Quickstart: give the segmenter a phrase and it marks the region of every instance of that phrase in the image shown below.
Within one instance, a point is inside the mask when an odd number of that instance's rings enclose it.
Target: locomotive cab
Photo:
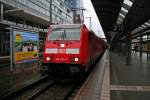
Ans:
[[[82,37],[83,31],[81,30],[84,30],[81,24],[76,24],[72,25],[52,25],[51,28],[47,34],[47,37],[45,43],[45,49],[43,55],[43,62],[47,64],[51,64],[52,65],[48,67],[54,67],[52,66],[56,65],[55,68],[59,66],[60,68],[63,64],[63,71],[64,69],[64,64],[72,73],[76,72],[75,73],[80,71],[79,65],[84,62],[83,61],[82,56],[86,55],[85,54],[83,55],[81,47],[82,44],[81,41],[85,41],[86,40],[82,39],[83,35]]]
[[[45,63],[79,63],[80,43],[81,45],[80,38],[80,28],[54,28],[56,29],[52,29],[52,31],[47,34],[47,38],[45,44],[44,58],[45,59],[43,59]]]

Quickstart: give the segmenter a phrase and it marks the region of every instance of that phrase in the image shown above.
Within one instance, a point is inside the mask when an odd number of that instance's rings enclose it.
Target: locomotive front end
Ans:
[[[79,64],[80,62],[80,48],[81,44],[80,39],[80,27],[59,27],[52,29],[52,31],[47,34],[47,38],[45,44],[45,50],[43,54],[43,62],[46,63],[52,63],[63,64],[61,63],[68,64]]]

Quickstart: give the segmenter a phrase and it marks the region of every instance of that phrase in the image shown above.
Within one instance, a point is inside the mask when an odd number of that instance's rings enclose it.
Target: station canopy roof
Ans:
[[[149,34],[150,32],[150,0],[91,0],[92,2],[99,19],[106,36],[106,38],[108,34],[111,30],[112,32],[115,25],[120,25],[124,27],[124,32],[129,33],[127,32],[131,32],[133,38],[135,38],[139,36],[141,34]],[[127,35],[125,34],[121,36],[124,37]]]
[[[4,6],[3,10],[4,8],[3,14],[5,22],[6,21],[13,22],[18,24],[22,24],[26,23],[24,24],[31,26],[38,27],[40,26],[42,28],[47,29],[47,28],[50,24],[51,23],[47,20],[47,16],[44,15],[40,17],[38,15],[33,13],[33,12],[26,10],[18,9],[18,8],[11,5],[7,4],[4,3],[3,6]],[[35,10],[30,9],[33,11]],[[0,3],[2,3],[1,0]]]

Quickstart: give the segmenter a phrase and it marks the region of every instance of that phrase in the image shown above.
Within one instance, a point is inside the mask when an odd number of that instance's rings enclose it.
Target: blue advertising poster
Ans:
[[[38,48],[39,34],[37,33],[29,32],[17,31],[19,30],[15,31],[17,30],[13,31],[14,37],[14,63],[17,63],[26,62],[38,59]]]

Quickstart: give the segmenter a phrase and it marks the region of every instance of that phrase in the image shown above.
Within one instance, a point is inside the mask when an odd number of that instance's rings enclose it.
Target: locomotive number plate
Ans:
[[[58,49],[58,53],[65,53],[65,49]]]

